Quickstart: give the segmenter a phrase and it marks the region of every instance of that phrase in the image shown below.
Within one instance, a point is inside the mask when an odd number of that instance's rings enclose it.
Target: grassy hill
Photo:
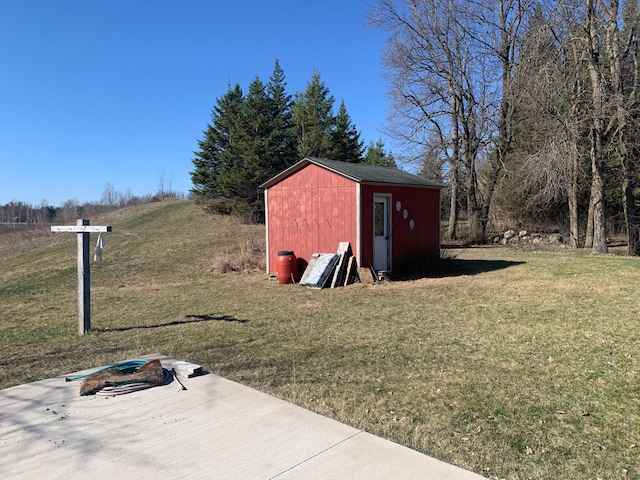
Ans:
[[[92,263],[92,334],[77,336],[76,235],[45,232],[0,235],[0,388],[156,352],[202,364],[208,370],[492,478],[640,478],[640,354],[638,326],[640,315],[640,259],[615,256],[594,256],[584,252],[539,253],[500,248],[459,249],[450,275],[317,291],[270,281],[264,273],[264,226],[245,226],[231,219],[207,215],[189,201],[176,201],[123,209],[90,221],[112,225],[102,263]]]
[[[103,262],[91,264],[91,308],[93,333],[83,338],[77,338],[77,256],[76,235],[71,233],[23,232],[0,235],[0,304],[3,359],[15,368],[0,370],[0,386],[5,387],[20,382],[112,361],[116,358],[133,356],[158,349],[178,353],[175,338],[171,347],[161,342],[148,345],[146,339],[155,337],[153,328],[163,324],[178,323],[189,325],[208,315],[216,316],[210,301],[224,282],[215,273],[217,268],[241,267],[263,259],[264,227],[243,225],[232,219],[207,215],[190,201],[175,201],[122,209],[91,220],[93,225],[110,224],[114,231],[107,234]],[[92,250],[98,234],[92,234]]]

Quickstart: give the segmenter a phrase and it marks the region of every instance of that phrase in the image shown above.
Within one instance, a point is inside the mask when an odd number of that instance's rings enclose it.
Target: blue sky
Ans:
[[[67,200],[99,201],[108,183],[123,194],[128,188],[137,196],[155,192],[160,176],[177,191],[189,192],[193,153],[209,121],[212,107],[230,84],[239,83],[246,92],[255,75],[267,82],[277,58],[286,74],[288,94],[305,89],[315,67],[336,100],[335,111],[343,98],[348,112],[366,144],[382,137],[388,150],[394,149],[382,133],[387,113],[387,87],[381,76],[381,54],[385,34],[366,26],[366,0],[333,0],[318,2],[287,0],[253,0],[241,2],[209,0],[1,0],[0,11],[0,205],[17,200],[37,205],[44,201],[57,207]]]

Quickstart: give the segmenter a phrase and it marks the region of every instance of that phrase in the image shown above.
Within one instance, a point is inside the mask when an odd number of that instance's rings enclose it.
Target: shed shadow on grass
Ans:
[[[527,263],[523,261],[491,260],[479,260],[475,259],[471,260],[464,259],[454,259],[451,263],[452,268],[448,271],[442,272],[440,276],[445,276],[475,275],[493,271],[501,270],[519,265]]]
[[[229,315],[198,314],[200,315],[191,314],[185,316],[185,320],[178,320],[159,324],[134,326],[113,328],[97,328],[91,329],[95,332],[121,332],[142,329],[152,329],[173,326],[214,321],[218,321],[244,324],[249,321],[245,319],[239,319]]]
[[[527,263],[523,261],[493,260],[469,259],[443,258],[436,265],[432,265],[423,271],[411,274],[392,276],[392,280],[400,281],[405,280],[415,280],[425,278],[445,278],[449,277],[478,275],[484,273],[501,270]]]

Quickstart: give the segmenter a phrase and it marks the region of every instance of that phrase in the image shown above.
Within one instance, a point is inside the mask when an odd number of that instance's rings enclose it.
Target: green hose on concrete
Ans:
[[[80,380],[84,378],[89,375],[105,370],[112,368],[119,370],[123,373],[132,373],[138,370],[142,366],[149,362],[149,360],[139,360],[129,360],[115,363],[101,368],[92,372],[80,375],[66,377],[65,379],[67,382]]]

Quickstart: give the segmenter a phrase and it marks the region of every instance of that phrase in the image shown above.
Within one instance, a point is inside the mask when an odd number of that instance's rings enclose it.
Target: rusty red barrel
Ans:
[[[297,279],[297,261],[293,251],[278,251],[277,270],[277,276],[279,284],[288,284]]]

